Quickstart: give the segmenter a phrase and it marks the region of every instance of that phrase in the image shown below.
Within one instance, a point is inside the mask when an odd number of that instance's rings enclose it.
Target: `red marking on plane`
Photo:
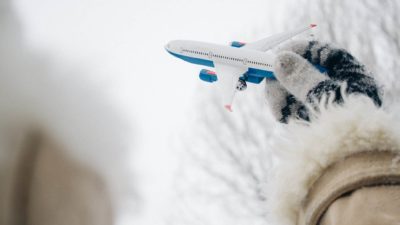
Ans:
[[[228,111],[233,112],[232,107],[231,109],[231,105],[226,105],[224,106]]]

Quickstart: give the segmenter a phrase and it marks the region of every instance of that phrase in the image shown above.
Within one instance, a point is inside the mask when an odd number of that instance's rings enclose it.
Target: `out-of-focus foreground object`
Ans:
[[[10,150],[15,152],[13,159],[9,162],[10,167],[6,174],[2,177],[4,191],[2,201],[2,224],[31,224],[36,225],[43,224],[47,225],[54,224],[113,224],[112,206],[111,197],[105,181],[96,171],[91,169],[68,156],[62,148],[42,134],[33,132],[28,132],[24,134],[14,134],[21,135],[16,141]],[[10,141],[14,138],[10,136]]]
[[[125,161],[129,147],[126,136],[130,130],[129,125],[107,99],[103,92],[87,82],[81,74],[67,67],[59,68],[45,60],[44,56],[32,52],[25,46],[19,23],[10,1],[0,1],[0,180],[0,225],[78,225],[99,225],[114,224],[117,219],[121,205],[121,195],[130,190],[126,177],[129,173]]]

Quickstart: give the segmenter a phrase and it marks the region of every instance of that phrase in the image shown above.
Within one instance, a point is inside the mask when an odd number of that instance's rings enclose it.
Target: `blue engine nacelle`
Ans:
[[[234,41],[229,44],[233,47],[239,48],[244,46],[246,44],[243,42]]]
[[[206,82],[211,82],[209,83],[216,82],[218,80],[217,77],[216,73],[212,71],[205,69],[203,69],[200,71],[199,78],[202,80]]]

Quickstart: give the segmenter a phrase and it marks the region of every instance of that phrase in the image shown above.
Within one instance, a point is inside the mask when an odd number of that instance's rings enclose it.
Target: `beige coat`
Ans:
[[[400,159],[399,155],[389,152],[363,152],[349,156],[344,159],[329,166],[311,187],[309,192],[303,203],[298,220],[298,225],[361,225],[389,225],[400,224],[400,166],[396,163]]]
[[[0,197],[0,225],[76,225],[81,224],[92,225],[104,225],[113,224],[113,210],[109,191],[102,176],[95,171],[67,155],[63,147],[53,142],[49,137],[37,132],[25,132],[18,135],[11,135],[8,150],[14,152],[14,156],[8,159],[8,170],[3,172]]]

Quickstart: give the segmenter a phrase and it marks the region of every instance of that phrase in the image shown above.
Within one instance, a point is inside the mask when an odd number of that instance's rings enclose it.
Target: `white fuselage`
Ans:
[[[265,71],[273,72],[273,64],[274,58],[273,54],[244,48],[238,48],[234,47],[202,42],[182,40],[176,40],[170,42],[165,46],[166,50],[175,56],[191,63],[213,67],[214,63],[217,63],[231,65],[237,67],[248,68],[252,68]]]

